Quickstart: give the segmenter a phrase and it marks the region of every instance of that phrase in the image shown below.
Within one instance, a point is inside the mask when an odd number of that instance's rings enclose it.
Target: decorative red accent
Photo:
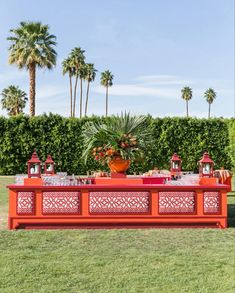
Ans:
[[[8,221],[9,229],[31,228],[40,226],[45,227],[58,227],[62,228],[75,227],[81,228],[128,227],[180,227],[184,226],[197,227],[206,227],[227,228],[227,191],[230,186],[221,184],[211,185],[201,185],[181,186],[149,184],[123,185],[87,185],[71,186],[46,186],[38,185],[34,186],[16,185],[9,185],[9,214]],[[26,192],[28,196],[34,192],[33,198],[27,196],[27,203],[19,204],[18,193],[21,195]],[[219,195],[219,209],[214,202],[214,196],[212,202],[206,197],[211,191],[216,198],[216,191]],[[97,195],[101,192],[104,196],[93,197],[95,202],[92,213],[91,200],[89,193],[93,193]],[[120,198],[116,197],[117,194],[121,194]],[[207,204],[206,208],[203,207],[206,202]],[[208,212],[204,211],[209,207]],[[129,196],[131,192],[134,196]],[[18,208],[20,213],[16,213]],[[68,197],[66,194],[73,195]],[[49,200],[45,202],[46,197]],[[45,208],[45,214],[43,208]]]
[[[139,186],[141,186],[143,182],[141,178],[119,178],[101,177],[97,177],[99,178],[95,178],[95,184],[100,185],[100,184],[104,185],[125,185],[123,186],[130,185],[135,185],[135,186],[139,184]]]
[[[169,191],[161,191],[163,192],[159,192],[159,213],[170,214],[180,214],[185,213],[190,214],[195,213],[195,192],[185,191],[187,192]]]
[[[178,153],[174,153],[171,159],[171,161],[181,161],[180,157],[176,154]]]
[[[213,168],[214,164],[213,160],[212,160],[207,152],[206,151],[203,155],[202,159],[198,162],[199,164],[199,176],[202,177],[213,177]]]
[[[173,175],[175,175],[181,172],[181,163],[182,161],[180,157],[175,153],[174,153],[171,159],[171,172],[176,174]]]
[[[43,184],[43,182],[42,178],[24,178],[24,186],[33,186],[37,185],[39,186]]]
[[[214,165],[214,161],[210,158],[209,153],[205,152],[203,155],[202,159],[198,162],[201,163],[210,163]]]
[[[110,213],[133,213],[137,214],[142,213],[148,213],[150,206],[150,192],[136,191],[101,191],[99,192],[90,192],[89,197],[89,209],[90,213],[94,214],[94,213],[98,214],[105,213],[105,214]]]
[[[124,173],[119,173],[111,172],[111,178],[125,178],[128,176]]]
[[[216,191],[211,191],[207,192],[204,192],[203,200],[204,202],[204,213],[214,214],[218,214],[220,212],[220,208],[221,202],[220,193]]]
[[[215,170],[214,172],[214,176],[219,179],[219,183],[221,184],[225,184],[230,186],[229,190],[227,191],[232,191],[232,172],[228,170],[220,169],[222,170]]]
[[[130,162],[130,160],[126,160],[122,159],[123,158],[118,156],[116,157],[115,157],[111,160],[109,161],[108,165],[111,171],[115,173],[125,173],[125,171],[129,168],[131,160]]]
[[[213,177],[211,178],[204,177],[200,177],[199,182],[200,185],[216,185],[218,182],[218,178]]]
[[[160,177],[148,176],[150,177],[146,176],[146,177],[143,176],[142,178],[143,184],[165,184],[166,180],[170,180],[170,177]]]
[[[43,192],[43,196],[42,205],[43,214],[79,214],[80,212],[80,192],[62,191],[52,191],[50,192]]]
[[[34,192],[30,192],[24,191],[26,192],[18,192],[17,195],[17,214],[28,214],[26,215],[32,214],[30,215],[34,214]]]
[[[48,156],[44,164],[44,173],[47,174],[53,175],[54,173],[54,161],[52,159],[51,155],[48,155]]]
[[[35,150],[30,160],[29,159],[27,163],[28,167],[28,176],[29,178],[33,177],[40,178],[41,176],[41,161],[40,161],[36,152]],[[31,167],[32,169],[34,172],[31,171]]]
[[[221,190],[228,191],[230,186],[222,184],[217,184],[213,186],[211,185],[176,185],[178,186],[172,185],[168,185],[146,184],[141,184],[142,180],[136,184],[135,180],[130,180],[134,182],[133,183],[129,181],[127,184],[124,184],[122,179],[122,184],[114,184],[117,182],[111,181],[111,184],[106,183],[99,184],[98,185],[96,181],[99,181],[103,178],[95,178],[95,183],[97,184],[90,184],[92,185],[87,184],[76,186],[52,186],[40,185],[28,186],[11,184],[6,186],[11,190],[16,190],[35,189],[46,190],[44,191],[52,190],[67,191],[88,189],[91,190],[96,190],[113,189],[111,190],[120,189],[125,189],[138,190],[155,189],[155,188],[159,189],[178,191],[183,191],[191,189],[196,190],[206,189],[211,190],[215,188]],[[119,179],[111,179],[108,180],[117,180]]]

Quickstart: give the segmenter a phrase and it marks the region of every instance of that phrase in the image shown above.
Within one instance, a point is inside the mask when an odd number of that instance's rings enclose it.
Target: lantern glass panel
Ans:
[[[173,169],[178,169],[179,167],[179,163],[175,161],[172,162],[173,164],[172,163],[173,167],[172,165]]]
[[[210,174],[211,168],[209,163],[207,163],[203,165],[203,173],[206,174]]]
[[[51,163],[47,164],[46,165],[46,170],[48,171],[52,171],[53,169],[53,164],[49,164]]]
[[[38,163],[34,163],[30,165],[30,173],[33,174],[38,174],[39,172],[39,164]]]

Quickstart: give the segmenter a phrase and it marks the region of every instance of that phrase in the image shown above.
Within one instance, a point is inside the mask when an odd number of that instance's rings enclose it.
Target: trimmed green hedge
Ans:
[[[233,171],[235,171],[235,119],[231,119],[229,122],[229,135],[230,143],[228,148],[228,152],[230,156],[233,168]]]
[[[56,171],[66,171],[71,174],[86,174],[87,171],[92,170],[105,169],[105,167],[100,165],[90,158],[85,166],[81,157],[83,146],[81,138],[82,126],[85,121],[113,119],[110,117],[106,118],[93,116],[94,117],[80,119],[76,118],[65,118],[58,115],[50,114],[31,118],[21,115],[9,118],[0,117],[0,174],[7,174],[26,173],[26,162],[31,156],[34,149],[36,149],[41,160],[44,161],[49,153],[51,154],[56,163]],[[162,169],[169,169],[169,161],[173,153],[176,152],[180,155],[183,161],[182,165],[184,170],[189,170],[198,171],[197,163],[204,151],[208,151],[215,162],[215,168],[223,167],[231,169],[232,164],[228,149],[229,147],[229,126],[232,120],[219,118],[213,119],[179,118],[153,118],[149,115],[146,127],[151,127],[155,139],[155,143],[149,147],[149,151],[145,154],[145,158],[141,161],[132,163],[128,173],[147,171],[155,166]]]

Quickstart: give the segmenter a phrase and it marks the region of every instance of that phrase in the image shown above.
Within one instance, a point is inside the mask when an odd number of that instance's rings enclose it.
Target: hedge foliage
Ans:
[[[233,170],[234,172],[235,170],[235,119],[231,119],[229,122],[229,135],[230,143],[228,147],[228,152],[230,156],[232,164]]]
[[[89,171],[94,170],[105,169],[106,167],[100,165],[91,158],[88,161],[86,166],[81,157],[83,146],[81,137],[83,124],[87,121],[92,121],[111,119],[111,117],[106,118],[93,116],[93,117],[80,119],[76,118],[65,118],[58,115],[51,114],[29,118],[31,117],[20,115],[10,118],[0,117],[0,174],[8,175],[19,173],[26,173],[26,163],[35,148],[42,162],[46,159],[47,154],[51,154],[56,163],[56,171],[66,171],[71,174],[85,174]],[[197,163],[204,151],[208,151],[215,162],[215,168],[219,168],[222,166],[229,169],[235,164],[234,153],[231,160],[231,145],[229,148],[229,126],[232,122],[228,119],[217,118],[213,119],[179,118],[153,118],[149,115],[146,127],[151,127],[154,138],[154,144],[150,146],[148,151],[142,161],[132,163],[128,173],[147,171],[155,166],[161,169],[169,169],[169,161],[173,153],[176,152],[180,155],[183,161],[182,166],[184,170],[189,170],[198,171]],[[232,140],[234,150],[234,140]]]

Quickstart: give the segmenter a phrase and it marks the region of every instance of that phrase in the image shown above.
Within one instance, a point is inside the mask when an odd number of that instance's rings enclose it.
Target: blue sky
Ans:
[[[75,46],[83,48],[86,52],[86,61],[94,64],[99,71],[96,80],[92,85],[88,110],[88,114],[104,115],[105,111],[105,90],[100,85],[100,72],[108,69],[114,74],[114,84],[110,91],[109,114],[115,114],[125,110],[138,114],[151,114],[156,117],[173,116],[185,116],[185,103],[181,98],[181,87],[190,86],[193,90],[193,98],[189,103],[189,112],[191,116],[200,117],[207,117],[208,105],[203,97],[203,92],[211,86],[217,93],[217,97],[212,106],[212,116],[232,117],[234,113],[234,0],[150,0],[146,1],[136,0],[92,0],[88,1],[72,0],[31,1],[27,0],[0,0],[0,91],[11,84],[18,85],[28,93],[28,72],[18,70],[15,66],[7,64],[9,42],[6,39],[11,28],[17,27],[20,21],[39,21],[50,26],[50,32],[56,35],[58,44],[56,49],[58,54],[57,65],[52,71],[42,70],[37,70],[37,81],[36,114],[52,112],[65,116],[69,116],[69,84],[68,77],[62,75],[61,62]],[[0,108],[0,114],[7,114]],[[28,113],[28,107],[24,110]]]

